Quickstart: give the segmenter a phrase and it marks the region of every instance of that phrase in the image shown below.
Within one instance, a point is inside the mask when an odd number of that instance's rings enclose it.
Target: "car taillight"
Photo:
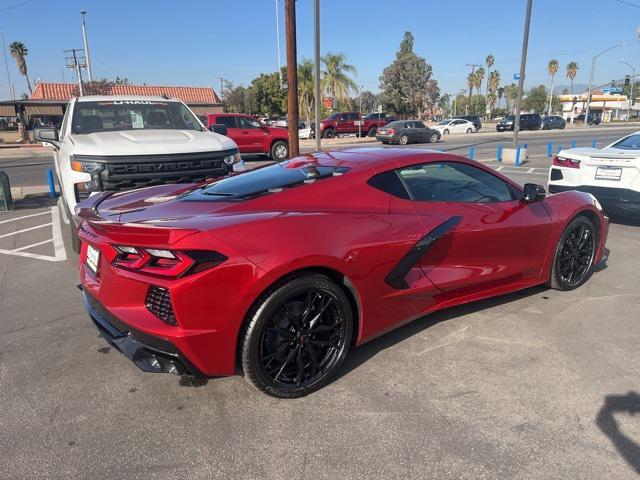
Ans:
[[[386,128],[386,133],[391,135],[395,134],[395,129],[391,128],[387,129]]]
[[[227,260],[226,256],[214,251],[189,250],[179,251],[123,245],[113,245],[117,254],[112,264],[116,267],[147,274],[169,277],[177,277],[198,272],[218,265]]]
[[[558,166],[570,168],[574,168],[579,169],[580,167],[580,160],[576,160],[567,158],[557,157],[559,156],[554,156],[553,161],[553,165]]]

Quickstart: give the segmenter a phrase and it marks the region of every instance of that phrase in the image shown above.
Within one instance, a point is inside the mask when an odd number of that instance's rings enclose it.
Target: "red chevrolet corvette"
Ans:
[[[603,255],[609,222],[593,195],[572,191],[546,197],[544,188],[530,183],[522,187],[487,167],[466,158],[424,150],[361,148],[308,155],[204,184],[163,185],[133,191],[92,196],[77,207],[81,241],[80,272],[85,306],[103,336],[143,370],[209,377],[241,373],[257,388],[276,397],[299,397],[326,385],[340,368],[350,348],[436,310],[541,284],[562,290],[574,289],[586,281]]]

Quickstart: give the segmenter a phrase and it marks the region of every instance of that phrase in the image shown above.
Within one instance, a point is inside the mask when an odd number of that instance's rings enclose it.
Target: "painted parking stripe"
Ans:
[[[45,240],[13,249],[0,249],[0,254],[3,254],[22,257],[53,262],[59,262],[67,259],[61,232],[60,223],[60,214],[57,206],[52,206],[48,211],[37,214],[29,215],[8,220],[9,221],[17,221],[26,218],[47,214],[51,215],[51,222],[24,229],[0,236],[2,238],[37,229],[51,226],[52,230],[52,237]],[[47,255],[37,254],[25,251],[49,243],[53,243],[54,255]]]
[[[42,212],[34,214],[18,217],[0,221],[0,225],[1,224],[18,221],[20,220],[34,217],[48,214],[51,212],[47,210],[47,211]]]

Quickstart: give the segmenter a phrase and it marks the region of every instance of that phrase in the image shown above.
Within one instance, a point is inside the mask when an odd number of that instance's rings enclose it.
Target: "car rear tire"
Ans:
[[[439,137],[437,133],[432,133],[429,140],[430,140],[430,143],[437,143],[439,141]]]
[[[326,129],[323,134],[322,137],[326,139],[330,139],[335,137],[335,131],[331,128],[327,129]]]
[[[245,379],[260,391],[279,398],[294,398],[306,395],[321,388],[329,383],[341,366],[349,350],[353,333],[353,314],[350,303],[341,287],[326,276],[318,274],[305,274],[280,281],[261,295],[249,312],[241,350],[241,361]]]
[[[369,136],[367,137],[375,137],[377,133],[377,128],[375,127],[371,127],[368,131],[367,135]]]
[[[559,290],[571,290],[580,286],[589,278],[593,271],[593,264],[597,249],[597,229],[593,222],[584,215],[579,215],[568,224],[560,238],[556,247],[549,284],[550,287]]]
[[[407,145],[409,140],[408,136],[405,134],[401,134],[403,135],[400,135],[398,143],[400,144],[398,145]]]
[[[278,161],[282,161],[288,158],[289,154],[289,148],[288,143],[282,140],[277,140],[279,141],[274,142],[270,150],[270,157],[274,160]]]

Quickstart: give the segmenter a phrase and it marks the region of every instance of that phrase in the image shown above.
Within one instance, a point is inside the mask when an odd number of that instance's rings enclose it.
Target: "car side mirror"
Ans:
[[[528,183],[524,185],[522,201],[526,203],[532,203],[542,201],[546,196],[546,191],[543,186],[531,183]]]
[[[34,130],[34,140],[42,142],[50,143],[56,147],[60,146],[58,129],[54,128],[39,128]]]
[[[216,133],[227,136],[228,132],[226,125],[222,124],[214,124],[209,127],[209,130],[215,133]]]

